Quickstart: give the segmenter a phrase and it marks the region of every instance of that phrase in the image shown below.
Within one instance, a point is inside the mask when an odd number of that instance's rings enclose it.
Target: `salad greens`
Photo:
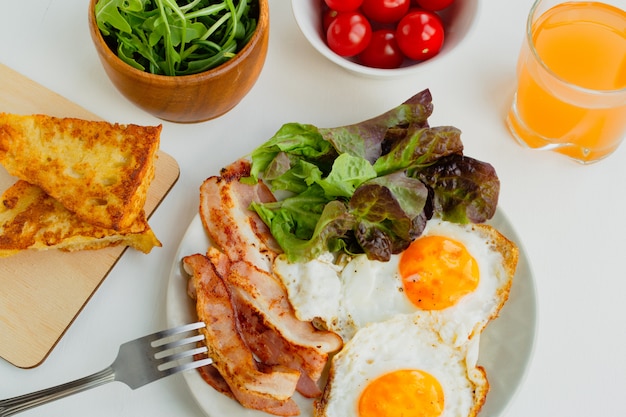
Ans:
[[[215,67],[227,61],[247,44],[256,28],[258,15],[258,0],[190,0],[186,1],[166,0],[99,0],[95,7],[95,15],[98,26],[110,47],[122,60],[135,68],[155,74],[172,76],[199,73]]]
[[[353,125],[335,128],[318,128],[308,124],[289,123],[282,126],[272,138],[251,153],[251,175],[241,180],[255,184],[260,178],[274,191],[286,191],[287,197],[271,203],[254,203],[250,206],[264,221],[290,261],[305,261],[317,257],[324,251],[353,253],[364,253],[371,259],[387,261],[391,255],[402,251],[423,232],[427,221],[434,215],[456,223],[483,222],[495,215],[500,185],[494,168],[488,164],[463,155],[460,130],[450,126],[430,127],[427,120],[433,109],[430,90],[424,90],[397,107],[377,117]]]

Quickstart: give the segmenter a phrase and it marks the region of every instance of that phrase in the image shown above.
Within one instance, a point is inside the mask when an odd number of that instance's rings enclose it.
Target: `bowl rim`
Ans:
[[[369,67],[333,53],[323,41],[322,39],[317,37],[313,38],[309,36],[310,31],[303,29],[309,26],[308,20],[309,14],[306,13],[307,4],[314,0],[291,0],[292,12],[299,28],[302,34],[315,50],[323,56],[344,69],[355,74],[371,78],[386,79],[403,77],[409,75],[413,75],[420,69],[437,64],[439,59],[430,59],[418,62],[412,65],[389,69]],[[473,16],[464,35],[452,49],[448,49],[444,51],[443,57],[453,53],[463,44],[468,36],[474,31],[480,14],[481,0],[474,0],[472,10]]]
[[[183,75],[170,75],[154,74],[147,71],[140,70],[128,64],[118,57],[111,49],[106,42],[97,24],[95,16],[95,5],[100,0],[90,0],[88,11],[88,18],[90,32],[98,53],[108,62],[120,70],[128,73],[136,78],[141,78],[153,81],[157,83],[168,82],[200,81],[217,76],[223,73],[231,70],[247,57],[267,31],[269,27],[269,7],[268,0],[256,0],[259,5],[259,16],[256,28],[251,38],[247,43],[234,57],[214,68],[199,73]]]

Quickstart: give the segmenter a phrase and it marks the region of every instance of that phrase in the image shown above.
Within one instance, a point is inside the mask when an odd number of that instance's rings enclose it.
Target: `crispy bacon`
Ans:
[[[262,182],[252,185],[241,183],[240,179],[249,175],[250,169],[249,161],[241,160],[222,170],[221,175],[208,178],[200,188],[200,215],[204,227],[212,242],[207,254],[213,277],[223,285],[228,296],[230,314],[235,315],[236,330],[240,339],[262,364],[272,367],[284,367],[294,370],[299,376],[296,389],[306,397],[318,397],[321,393],[317,384],[327,363],[330,353],[338,351],[342,345],[341,337],[333,333],[316,329],[311,323],[298,320],[290,303],[285,287],[271,272],[274,259],[282,252],[265,224],[249,207],[253,201],[263,202],[275,201],[271,192]],[[197,304],[199,319],[203,311],[215,308],[201,303],[200,288],[189,288],[190,295],[198,292]],[[227,370],[215,367],[228,383],[230,377]],[[219,388],[219,381],[214,378],[207,378],[210,384]],[[236,360],[241,351],[236,349],[234,358],[223,358],[224,361]],[[237,393],[233,392],[233,396],[241,401]]]
[[[292,350],[304,348],[312,353],[307,361],[310,368],[305,372],[317,381],[326,361],[328,353],[335,352],[341,348],[342,342],[339,336],[331,332],[318,331],[311,323],[298,320],[288,299],[287,293],[282,283],[271,274],[271,264],[279,253],[278,246],[264,223],[249,207],[252,201],[266,202],[274,201],[274,197],[266,186],[261,182],[254,185],[245,184],[239,181],[242,177],[249,175],[250,165],[248,161],[240,160],[222,170],[222,176],[208,178],[201,187],[200,204],[200,214],[207,232],[220,251],[209,250],[209,257],[215,257],[213,261],[222,276],[240,295],[239,301],[248,305],[262,320],[268,327],[272,328],[284,338]]]
[[[198,368],[198,372],[205,382],[206,382],[219,392],[232,398],[232,399],[236,399],[233,394],[229,386],[221,375],[217,369],[213,364],[211,364]]]
[[[341,347],[341,339],[336,334],[315,329],[311,323],[298,320],[295,315],[282,284],[269,274],[241,261],[230,263],[225,255],[214,249],[209,249],[207,255],[230,288],[232,299],[238,313],[242,335],[253,351],[262,362],[274,365],[282,365],[298,370],[302,373],[297,389],[303,395],[310,398],[319,396],[321,393],[316,383],[319,379],[326,365],[329,353],[336,351]]]
[[[200,214],[204,227],[212,241],[233,261],[238,260],[243,260],[270,272],[273,260],[281,250],[273,238],[268,228],[258,216],[248,209],[252,201],[275,201],[274,197],[270,190],[261,182],[255,185],[242,184],[238,179],[248,176],[250,171],[250,166],[247,161],[241,160],[222,170],[221,177],[211,177],[204,181],[200,189]]]
[[[202,331],[205,336],[209,356],[214,360],[214,366],[230,388],[232,394],[244,407],[256,409],[283,416],[298,415],[300,410],[291,397],[294,392],[300,376],[300,372],[283,367],[270,367],[256,362],[252,353],[240,335],[236,316],[227,287],[218,275],[209,259],[203,255],[197,254],[183,257],[183,264],[186,270],[192,277],[198,317],[207,324]]]
[[[240,320],[242,336],[249,344],[255,355],[264,363],[271,365],[283,365],[301,372],[296,388],[299,393],[308,398],[316,398],[322,393],[316,382],[319,378],[320,370],[324,369],[327,359],[327,355],[321,355],[310,350],[289,344],[278,332],[265,322],[264,318],[243,302],[238,302],[239,308],[237,312]],[[317,367],[311,366],[311,363],[316,363]]]

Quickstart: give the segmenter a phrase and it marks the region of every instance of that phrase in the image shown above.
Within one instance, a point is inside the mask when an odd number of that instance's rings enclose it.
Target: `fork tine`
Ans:
[[[174,365],[179,361],[186,358],[205,354],[208,350],[206,346],[197,346],[199,347],[191,348],[186,350],[182,350],[171,352],[166,356],[158,357],[156,354],[154,358],[158,360],[158,366],[160,370],[166,367],[170,367]],[[206,355],[203,356],[206,357]]]
[[[144,337],[153,339],[152,346],[159,346],[167,342],[165,339],[178,334],[200,329],[206,327],[206,324],[203,322],[196,322],[184,325],[183,325],[165,330],[154,333]]]
[[[161,357],[167,355],[167,353],[179,347],[189,344],[198,342],[204,340],[204,335],[200,334],[181,339],[169,342],[159,345],[155,346],[153,342],[152,346],[155,348],[159,348],[159,351],[156,356],[159,357],[159,354]]]
[[[199,363],[189,356],[202,354],[202,347],[197,344],[205,337],[196,331],[206,326],[203,322],[197,322],[154,333],[124,344],[120,348],[120,352],[114,364],[116,380],[123,382],[130,387],[134,389],[160,378],[188,369],[193,369],[206,364],[207,360],[199,359],[203,362]],[[184,334],[192,332],[196,334]],[[208,363],[212,363],[209,359]]]
[[[154,356],[158,361],[157,370],[168,375],[190,369],[201,367],[212,363],[213,361],[205,356],[201,358],[197,356],[205,354],[208,350],[206,346],[186,347],[186,345],[195,344],[205,339],[204,334],[198,334],[180,339],[175,339],[174,336],[178,336],[186,332],[198,330],[206,326],[204,322],[196,322],[159,332],[155,334],[155,340],[150,343],[154,349],[158,349]],[[181,363],[180,361],[190,357],[195,357],[192,362]]]
[[[188,362],[180,365],[175,366],[161,370],[164,376],[168,376],[180,372],[185,371],[202,367],[213,363],[213,360],[210,358],[206,358],[198,360],[192,362]]]

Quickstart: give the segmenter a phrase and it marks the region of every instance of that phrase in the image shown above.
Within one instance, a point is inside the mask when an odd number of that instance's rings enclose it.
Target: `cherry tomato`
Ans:
[[[410,12],[401,19],[396,28],[396,38],[399,46],[404,55],[413,60],[424,60],[435,56],[440,50],[444,41],[444,30],[443,25],[439,17],[433,12],[422,10],[415,10]]]
[[[323,28],[324,33],[327,33],[328,28],[332,22],[338,15],[340,13],[335,10],[329,9],[328,9],[323,12],[322,18],[322,22]]]
[[[369,44],[359,56],[360,62],[369,67],[387,69],[398,68],[403,62],[404,56],[399,48],[395,38],[395,31],[391,29],[380,29],[373,32],[371,40]]]
[[[346,12],[338,14],[334,20],[330,24],[327,31],[327,41],[329,48],[340,56],[349,57],[357,55],[363,51],[369,43],[372,35],[371,25],[365,16],[358,12]]]
[[[427,10],[434,11],[439,11],[444,9],[450,6],[455,0],[415,0],[416,4],[422,8]]]
[[[360,7],[364,0],[324,0],[326,4],[330,9],[341,12],[356,11]]]
[[[411,0],[364,0],[361,9],[362,13],[370,19],[380,23],[393,23],[399,21],[409,10]]]

